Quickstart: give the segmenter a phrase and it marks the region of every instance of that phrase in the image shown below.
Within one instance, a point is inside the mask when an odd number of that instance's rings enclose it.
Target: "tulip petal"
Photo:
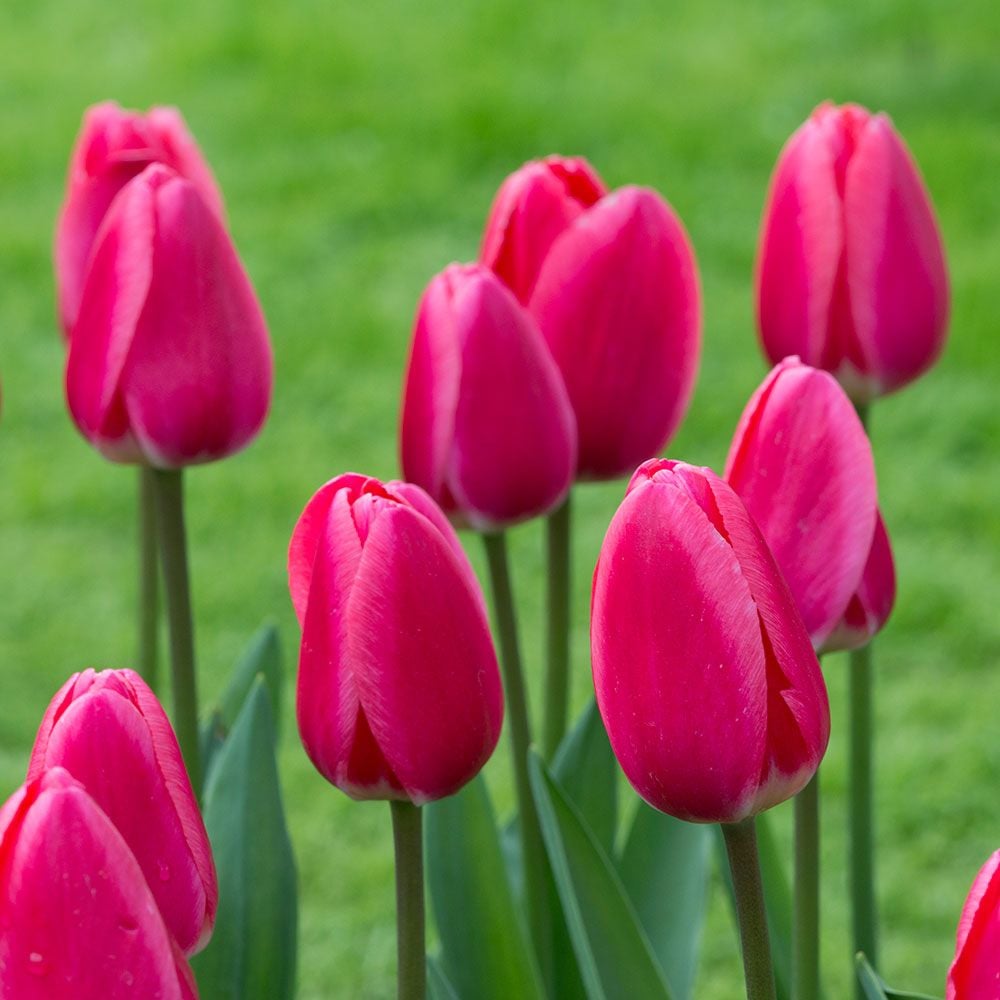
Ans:
[[[176,108],[167,106],[155,106],[148,111],[147,120],[150,130],[162,151],[159,160],[169,166],[185,179],[192,182],[207,205],[221,222],[225,222],[225,211],[222,196],[214,176],[180,113]]]
[[[1000,979],[1000,865],[1000,850],[991,856],[976,876],[965,903],[958,926],[955,958],[949,970],[947,982],[947,1000],[983,1000],[997,996],[997,984]]]

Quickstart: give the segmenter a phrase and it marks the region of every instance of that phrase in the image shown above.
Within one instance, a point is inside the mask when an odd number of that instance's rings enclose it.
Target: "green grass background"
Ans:
[[[292,524],[314,487],[345,468],[394,476],[399,389],[414,307],[428,278],[449,261],[473,258],[489,201],[502,178],[526,159],[555,151],[587,155],[610,183],[655,185],[680,211],[697,249],[706,296],[703,363],[690,415],[668,453],[719,467],[737,416],[763,373],[751,323],[751,268],[765,184],[781,143],[820,99],[853,100],[890,111],[921,164],[939,211],[954,281],[951,339],[941,364],[921,382],[875,407],[874,432],[883,507],[895,541],[900,584],[898,608],[878,647],[878,842],[886,975],[897,984],[941,995],[959,910],[975,870],[1000,843],[1000,627],[997,339],[1000,310],[1000,16],[992,2],[693,4],[646,2],[547,4],[298,0],[140,0],[127,6],[87,0],[39,0],[3,5],[0,60],[0,567],[0,797],[19,784],[38,719],[56,687],[83,666],[129,665],[133,655],[133,474],[97,458],[71,426],[61,396],[63,349],[55,324],[49,245],[69,151],[85,105],[111,97],[129,106],[180,105],[223,185],[235,237],[268,315],[277,356],[273,415],[258,442],[239,457],[189,474],[189,518],[203,696],[212,696],[251,631],[268,615],[280,622],[288,663],[294,663],[298,637],[286,592],[283,557]],[[300,997],[376,998],[393,992],[394,941],[388,809],[352,803],[318,778],[299,747],[288,712],[280,760],[302,888]],[[835,721],[825,773],[823,947],[831,998],[848,996],[843,815],[845,739],[843,663],[833,657],[826,667]],[[582,706],[588,691],[586,610],[592,564],[622,485],[578,490],[574,704]],[[541,531],[534,524],[513,532],[529,672],[541,667]],[[738,996],[740,976],[728,913],[714,904],[697,995],[714,1000]],[[501,805],[511,804],[503,750],[487,771]]]

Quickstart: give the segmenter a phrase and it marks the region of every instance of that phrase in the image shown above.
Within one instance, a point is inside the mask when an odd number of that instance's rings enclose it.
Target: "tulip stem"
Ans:
[[[543,732],[543,750],[545,759],[552,761],[565,733],[569,699],[570,593],[570,570],[571,504],[569,493],[564,503],[549,515],[546,522],[548,574],[547,579],[547,661],[545,708]]]
[[[174,714],[173,722],[178,741],[195,795],[200,797],[201,783],[194,644],[183,501],[183,470],[152,469],[152,477],[155,495],[157,525],[165,591],[170,641],[172,690]]]
[[[735,824],[721,824],[733,881],[742,948],[747,996],[748,1000],[776,1000],[776,989],[771,957],[763,889],[756,838],[755,820],[751,817]]]
[[[138,526],[139,540],[138,619],[138,670],[143,679],[155,693],[158,686],[158,626],[159,608],[156,512],[155,503],[155,487],[152,470],[148,466],[140,465],[138,474],[139,498]]]
[[[419,807],[408,801],[394,801],[390,802],[395,854],[398,979],[398,1000],[424,1000],[426,991],[425,914],[422,833],[422,813]]]
[[[531,742],[530,727],[507,556],[506,537],[503,533],[483,534],[491,579],[510,734],[516,794],[518,806],[526,899],[533,941],[544,974],[548,969],[550,948],[550,930],[547,889],[547,868],[539,821],[530,785],[527,754]]]
[[[853,933],[853,953],[864,952],[873,966],[878,969],[877,928],[877,914],[874,882],[873,831],[872,728],[872,671],[870,644],[850,652],[849,659],[850,745],[849,758],[849,789],[850,875]]]
[[[795,861],[793,946],[793,1000],[818,1000],[820,984],[820,824],[820,799],[819,770],[794,799]]]

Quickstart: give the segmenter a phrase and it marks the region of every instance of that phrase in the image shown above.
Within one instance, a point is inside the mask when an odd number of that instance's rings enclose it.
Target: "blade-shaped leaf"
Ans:
[[[552,771],[557,780],[584,817],[608,854],[613,850],[617,824],[617,797],[619,769],[595,701],[591,701],[561,744],[553,762]]]
[[[459,996],[447,978],[441,967],[440,960],[434,956],[427,956],[427,992],[430,1000],[460,1000]]]
[[[275,735],[268,692],[262,679],[255,681],[231,731],[217,755],[205,793],[204,817],[217,867],[219,886],[219,906],[214,933],[207,949],[192,960],[203,1000],[288,1000],[294,993],[297,934],[296,874],[292,849],[285,823],[275,753]]]
[[[694,983],[707,905],[707,892],[710,873],[712,830],[709,826],[687,823],[661,813],[640,801],[618,864],[622,880],[677,1000],[690,1000],[694,995]]]
[[[546,847],[584,984],[590,1000],[615,1000],[620,997],[636,1000],[663,1000],[671,995],[648,941],[616,871],[596,836],[537,754],[532,752],[529,760],[532,786]]]
[[[425,806],[427,869],[432,904],[442,948],[441,969],[459,997],[480,1000],[504,1000],[513,996],[530,1000],[543,997],[539,974],[508,883],[492,806],[482,777],[477,777],[457,794]]]
[[[887,986],[881,978],[875,971],[866,957],[862,952],[856,956],[857,972],[858,978],[868,1000],[935,1000],[926,994],[895,990]]]

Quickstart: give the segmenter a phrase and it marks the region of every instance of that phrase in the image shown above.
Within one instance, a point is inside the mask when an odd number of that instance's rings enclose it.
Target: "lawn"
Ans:
[[[180,106],[221,181],[236,239],[268,316],[277,359],[272,416],[257,444],[230,461],[190,471],[188,489],[202,694],[211,698],[250,633],[268,616],[278,621],[291,674],[299,640],[285,585],[284,557],[291,526],[315,487],[345,469],[395,476],[399,392],[413,312],[423,286],[445,263],[473,258],[491,196],[505,174],[529,158],[555,151],[587,155],[611,185],[640,182],[660,189],[684,219],[698,254],[705,295],[705,341],[696,396],[670,455],[720,467],[736,418],[764,371],[752,327],[751,278],[757,227],[769,171],[784,139],[821,99],[853,100],[890,112],[920,163],[940,214],[953,280],[952,334],[943,361],[926,379],[876,406],[873,427],[883,509],[895,544],[900,587],[897,610],[877,647],[879,872],[887,979],[941,996],[958,914],[975,870],[1000,843],[1000,614],[1000,491],[997,318],[1000,313],[1000,62],[995,54],[1000,18],[994,3],[911,0],[871,4],[595,2],[556,4],[286,0],[139,0],[126,6],[86,0],[6,4],[0,44],[0,565],[0,799],[20,784],[37,721],[53,692],[74,669],[130,664],[134,651],[134,475],[97,457],[68,421],[62,397],[63,346],[56,328],[49,245],[69,152],[84,106],[109,97],[136,108],[164,102]],[[302,893],[299,995],[304,1000],[389,997],[395,965],[389,812],[382,804],[355,804],[322,782],[299,747],[290,710],[283,721],[281,765]],[[835,719],[824,779],[824,953],[831,999],[848,996],[844,849],[845,677],[839,657],[825,663]],[[579,489],[576,542],[574,705],[583,706],[589,691],[586,614],[591,568],[623,483]],[[512,533],[528,666],[536,680],[541,664],[541,531],[531,524]],[[697,996],[717,1000],[738,996],[740,971],[728,915],[720,899],[712,909]],[[486,773],[501,805],[512,803],[503,747]],[[482,570],[478,540],[465,539]]]

